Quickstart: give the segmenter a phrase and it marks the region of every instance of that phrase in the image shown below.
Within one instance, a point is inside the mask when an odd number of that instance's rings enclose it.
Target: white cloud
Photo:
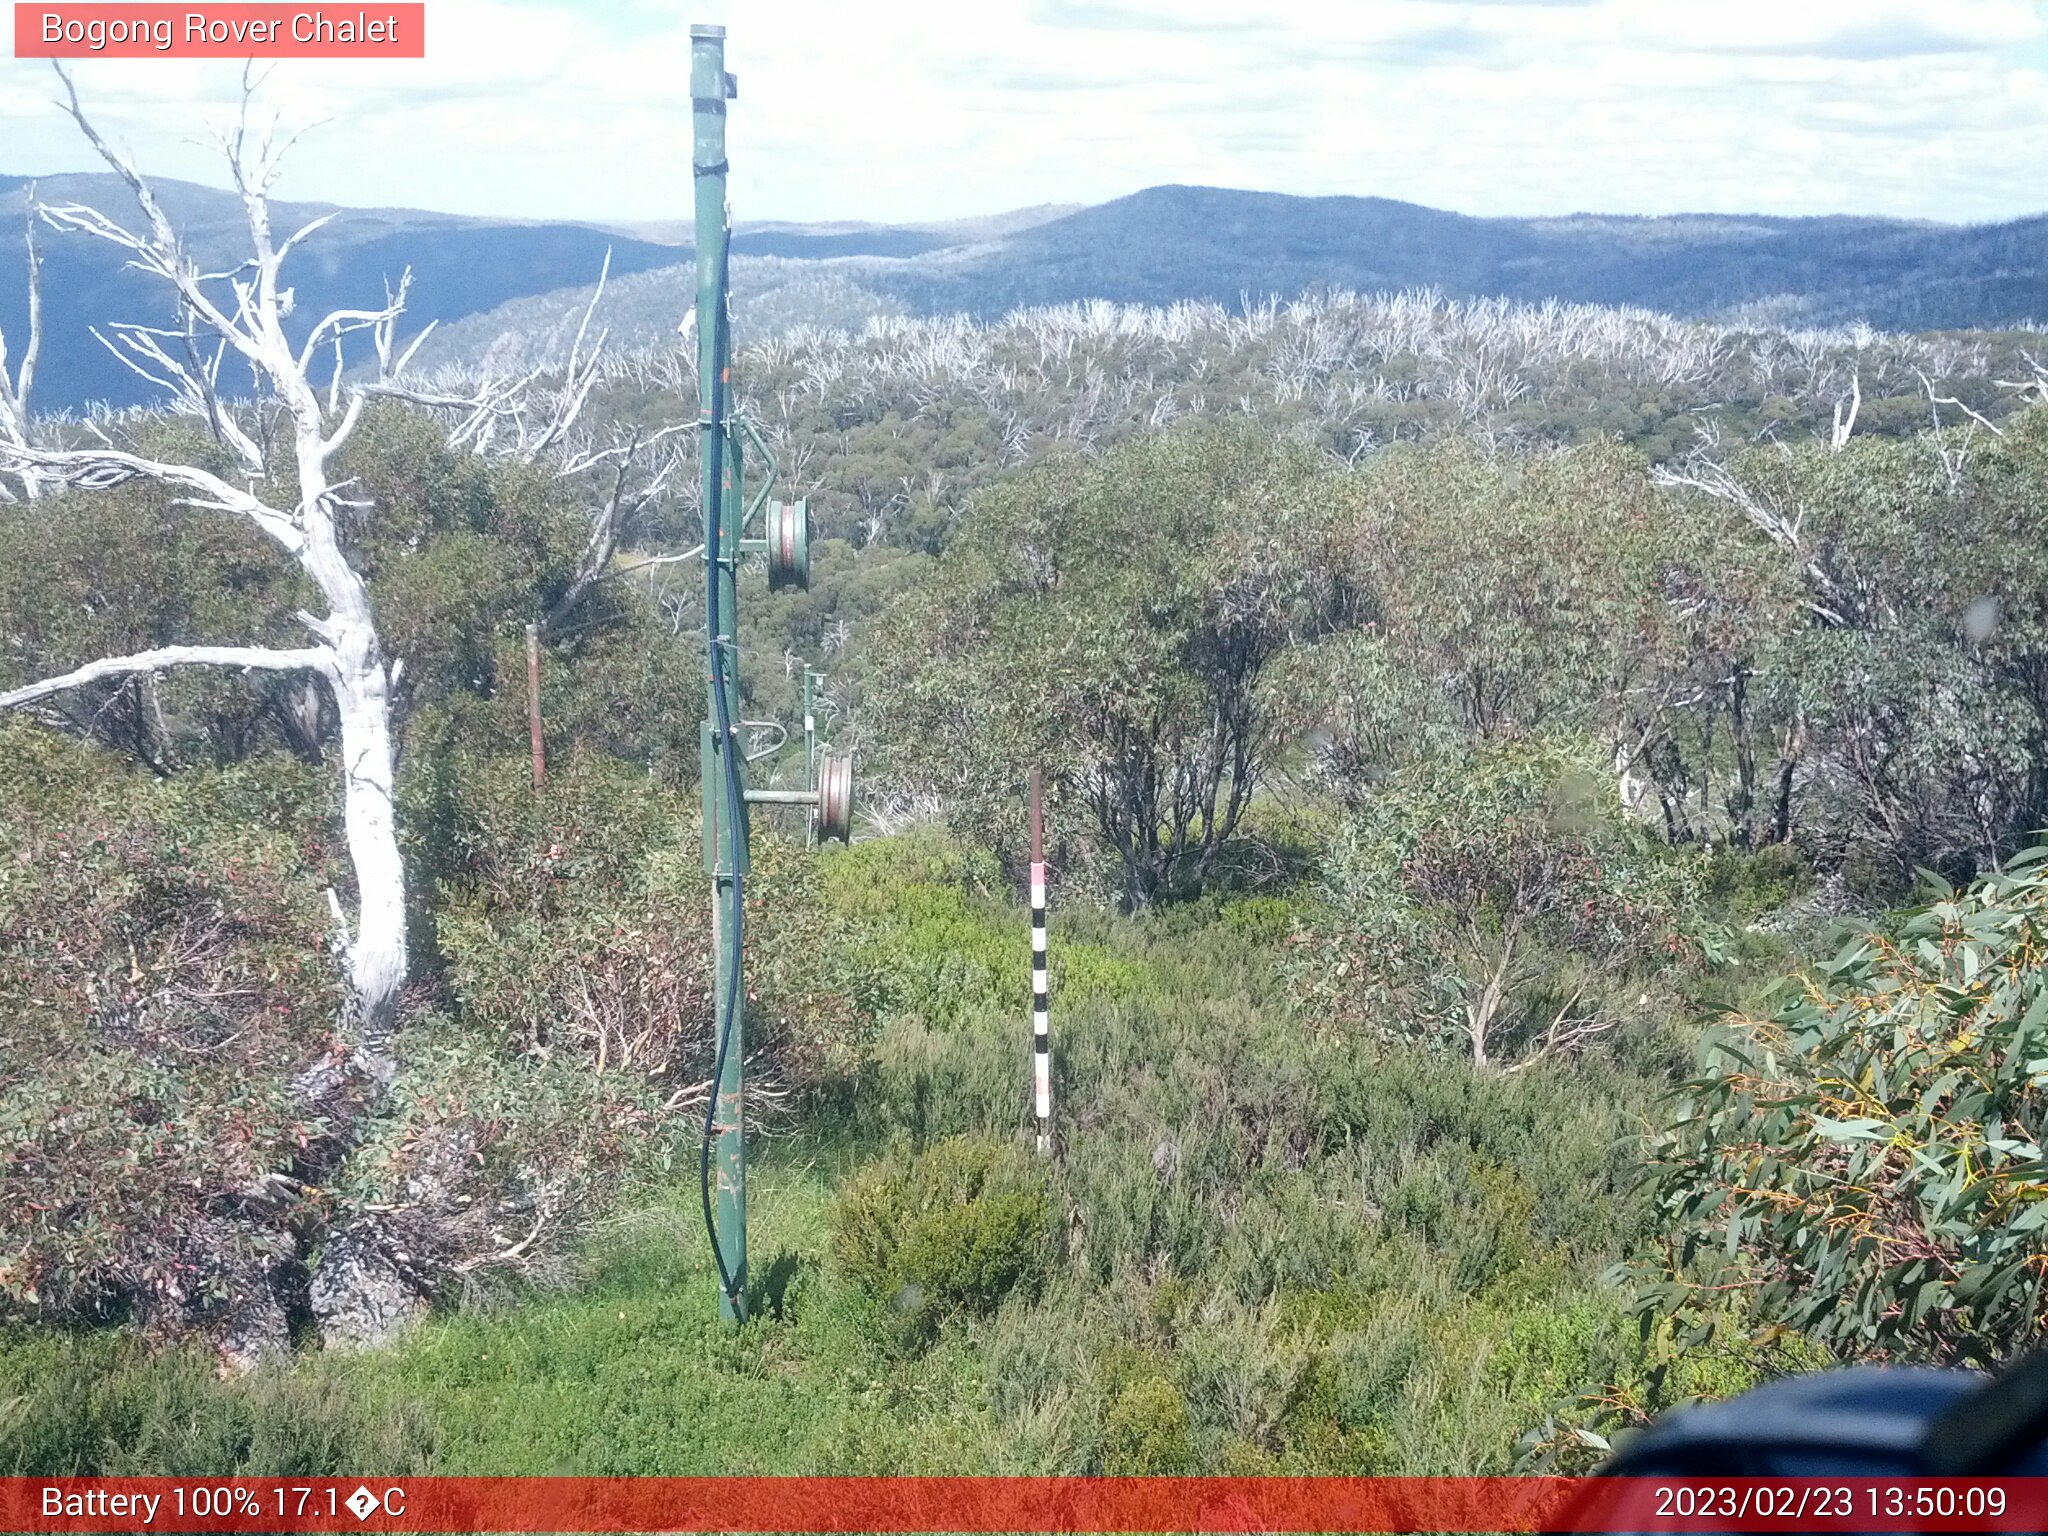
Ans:
[[[1873,3],[1869,0],[1800,0],[1797,5],[1778,0],[1719,0],[1712,6],[1671,6],[1650,36],[1664,35],[1680,45],[1734,53],[1775,53],[1849,59],[1902,58],[1930,54],[2016,47],[2039,37],[2043,28],[2037,8],[2025,0],[1945,0],[1941,3]]]
[[[834,0],[706,0],[695,19],[725,22],[742,93],[730,116],[736,211],[743,217],[898,219],[953,216],[1048,200],[1095,201],[1168,180],[1397,197],[1474,212],[1733,210],[1789,213],[1845,210],[1960,219],[2012,216],[2048,205],[2044,189],[2013,173],[2014,147],[2048,130],[2048,56],[2041,9],[2029,0],[1743,0],[1679,6],[1664,0],[1326,0],[903,0],[865,9]],[[688,213],[687,14],[666,0],[432,0],[426,61],[283,63],[268,94],[289,121],[332,120],[295,152],[284,194],[520,216],[675,218]],[[218,180],[198,129],[232,113],[238,65],[154,60],[85,62],[79,83],[103,121],[156,173]],[[0,173],[86,168],[77,137],[52,107],[45,65],[0,60]]]

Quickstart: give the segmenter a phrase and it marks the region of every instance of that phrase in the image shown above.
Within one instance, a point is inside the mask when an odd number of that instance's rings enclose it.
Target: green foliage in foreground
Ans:
[[[735,1334],[720,1327],[691,1181],[648,1172],[623,1193],[628,1212],[591,1237],[577,1288],[439,1316],[381,1354],[307,1354],[285,1370],[218,1382],[207,1357],[145,1350],[118,1331],[0,1334],[0,1471],[414,1471],[522,1473],[1273,1471],[1470,1472],[1507,1470],[1529,1431],[1638,1415],[1688,1394],[1729,1392],[1755,1378],[1757,1354],[1737,1341],[1664,1364],[1627,1327],[1627,1297],[1598,1278],[1643,1239],[1654,1214],[1614,1156],[1655,1079],[1612,1057],[1507,1074],[1306,1029],[1287,1006],[1285,892],[1130,919],[1068,913],[1055,922],[1054,952],[1117,984],[1057,990],[1062,1154],[1047,1167],[1029,1153],[1028,1033],[1021,989],[945,968],[955,952],[1024,955],[1022,909],[982,888],[946,841],[923,833],[825,854],[787,901],[833,915],[828,960],[882,942],[950,993],[879,1002],[871,1040],[809,1101],[802,1132],[768,1140],[752,1179],[755,1320]],[[848,1254],[848,1220],[890,1204],[928,1213],[971,1185],[994,1220],[907,1221]],[[862,1253],[953,1303],[906,1327]],[[1580,1402],[1603,1388],[1614,1410]]]
[[[1986,1362],[2024,1350],[2048,1324],[2041,1283],[2048,1264],[2048,1159],[2038,1133],[2048,1094],[2048,848],[2036,848],[1962,893],[1935,880],[1929,902],[1892,935],[1857,935],[1766,1020],[1739,1020],[1707,1043],[1701,1076],[1680,1090],[1678,1121],[1660,1143],[1659,1194],[1678,1231],[1667,1266],[1642,1292],[1646,1309],[1674,1312],[1705,1288],[1754,1288],[1754,1320],[1807,1331],[1843,1355]]]

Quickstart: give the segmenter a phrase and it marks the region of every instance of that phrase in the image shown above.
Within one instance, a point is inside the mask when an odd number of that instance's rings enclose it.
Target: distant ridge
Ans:
[[[903,231],[946,237],[945,244],[959,244],[993,239],[1079,212],[1086,204],[1045,204],[993,214],[952,220],[906,223],[893,225],[854,220],[824,221],[736,221],[736,237],[766,234],[829,236],[862,235],[877,231]],[[681,246],[690,246],[694,229],[689,219],[596,224],[634,238]]]
[[[1306,290],[1433,288],[1455,298],[1486,296],[1636,306],[1686,316],[1790,328],[1861,320],[1890,331],[2001,328],[2048,319],[2048,215],[1969,227],[1852,216],[1804,218],[1715,214],[1480,218],[1377,197],[1313,197],[1170,184],[1090,207],[1045,206],[977,219],[919,224],[745,222],[733,237],[750,324],[860,324],[869,313],[958,313],[994,317],[1016,307],[1097,298],[1139,303],[1297,296]],[[431,356],[458,360],[528,351],[589,288],[609,248],[615,282],[604,321],[628,345],[671,335],[680,312],[689,225],[514,222],[392,209],[351,209],[309,242],[293,273],[302,324],[337,304],[375,300],[408,263],[414,271],[412,326],[443,320],[448,332]],[[87,330],[110,319],[161,319],[165,297],[95,241],[45,234],[46,343],[38,404],[45,410],[144,400],[148,388],[103,351]],[[239,257],[240,203],[217,189],[166,180],[158,190],[201,261]],[[24,214],[28,178],[0,174],[0,324],[17,336],[25,320],[25,284],[14,236]],[[127,190],[109,175],[44,177],[38,197],[84,202],[126,219]],[[290,226],[332,208],[280,204],[277,223]]]
[[[1377,197],[1307,197],[1191,186],[1161,186],[1028,228],[959,261],[880,283],[917,308],[961,308],[982,313],[1085,296],[1154,304],[1195,297],[1234,303],[1244,294],[1288,296],[1325,286],[1366,290],[1434,287],[1453,297],[1496,296],[1642,306],[1689,317],[1721,317],[1765,305],[1791,323],[1835,323],[1859,318],[1886,330],[2007,326],[2048,316],[2048,216],[1974,227],[1843,216],[1808,218],[1711,215],[1478,218]]]
[[[613,273],[623,275],[676,261],[675,249],[568,223],[525,224],[398,209],[338,209],[328,204],[278,203],[272,211],[280,236],[327,212],[340,215],[308,240],[286,267],[286,279],[295,289],[294,321],[307,328],[333,308],[378,303],[409,265],[414,275],[409,312],[415,325],[473,314],[545,288],[595,280],[609,248]],[[93,400],[128,406],[149,399],[149,387],[106,352],[89,331],[112,320],[163,321],[170,317],[165,285],[125,269],[121,252],[102,241],[43,228],[37,234],[44,261],[45,342],[34,402],[39,410],[76,409]],[[197,261],[214,271],[234,264],[248,254],[240,198],[222,190],[160,178],[151,184]],[[30,178],[0,176],[0,322],[16,352],[26,324],[26,277],[21,244]],[[46,176],[34,182],[41,203],[84,202],[133,227],[138,216],[127,187],[110,174]]]

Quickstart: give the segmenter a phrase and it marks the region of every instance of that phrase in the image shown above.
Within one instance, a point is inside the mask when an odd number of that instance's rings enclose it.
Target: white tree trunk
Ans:
[[[302,377],[281,392],[295,417],[301,522],[307,536],[300,562],[326,598],[330,612],[313,626],[334,657],[331,683],[339,720],[346,840],[357,883],[357,923],[347,942],[346,960],[359,1039],[359,1066],[380,1088],[388,1087],[397,1070],[390,1042],[399,1000],[409,970],[404,869],[396,831],[395,762],[391,701],[395,669],[385,662],[366,584],[338,548],[326,462],[336,443],[326,436],[319,398]],[[259,227],[259,249],[268,233]]]
[[[227,471],[144,458],[109,441],[77,448],[43,448],[26,428],[36,335],[33,255],[31,345],[17,381],[0,371],[0,471],[19,479],[27,495],[61,487],[93,491],[144,478],[181,492],[181,504],[243,519],[293,559],[320,593],[324,611],[297,615],[315,643],[305,648],[180,645],[104,660],[0,695],[0,709],[21,706],[65,688],[187,664],[308,672],[331,692],[338,716],[344,821],[356,892],[353,915],[329,892],[350,994],[343,1026],[352,1061],[317,1061],[294,1081],[305,1102],[334,1110],[314,1171],[323,1185],[358,1139],[364,1098],[342,1091],[347,1069],[369,1084],[368,1108],[385,1098],[399,1068],[394,1036],[409,965],[405,872],[396,823],[393,701],[401,669],[382,649],[367,585],[342,548],[336,523],[344,502],[329,468],[359,422],[367,393],[395,395],[464,414],[450,442],[485,449],[496,435],[513,435],[518,456],[530,459],[561,444],[597,380],[597,363],[582,356],[581,330],[563,384],[538,422],[525,397],[535,376],[481,385],[475,397],[422,396],[398,378],[419,341],[392,360],[410,274],[379,309],[336,310],[317,322],[296,350],[283,329],[291,305],[278,280],[282,262],[325,218],[279,242],[273,237],[267,195],[277,168],[272,141],[247,134],[247,77],[243,122],[225,142],[246,215],[252,257],[228,273],[202,277],[140,173],[96,133],[60,67],[70,112],[87,138],[134,193],[146,222],[134,232],[82,203],[36,210],[46,222],[110,242],[176,292],[185,333],[144,325],[113,325],[117,356],[172,396],[173,407],[205,422],[235,467]],[[324,1230],[305,1294],[330,1339],[381,1340],[425,1302],[368,1210]],[[678,427],[571,458],[569,474],[616,462],[617,474],[569,595],[550,619],[555,623],[610,566],[623,520],[663,488],[676,463],[658,460],[643,488],[627,494],[637,454],[687,430]],[[364,331],[376,343],[378,382],[343,394],[341,339]],[[257,384],[253,404],[242,408],[216,394],[215,377],[224,356],[248,366]],[[263,1325],[245,1355],[277,1350],[286,1338],[283,1313],[275,1296],[250,1303]],[[269,451],[272,402],[281,407],[292,437],[294,486],[276,487],[279,455]],[[331,344],[337,368],[324,400],[309,378],[313,361]],[[300,716],[308,746],[317,741],[318,707]],[[196,359],[194,337],[220,344],[211,362]],[[531,1236],[481,1264],[517,1257]],[[260,1240],[263,1217],[238,1218]]]
[[[30,442],[32,392],[42,337],[40,270],[41,264],[35,237],[36,219],[35,187],[30,185],[26,231],[27,281],[27,331],[23,355],[16,376],[10,377],[8,369],[8,348],[4,332],[0,332],[0,440],[24,447]],[[38,497],[38,484],[31,476],[21,478],[22,494],[31,501]],[[4,482],[0,482],[0,503],[14,499]]]
[[[400,995],[408,973],[405,884],[394,810],[394,759],[387,669],[377,655],[372,631],[365,646],[343,645],[340,675],[333,686],[340,722],[346,838],[356,880],[358,900],[357,923],[347,948],[348,973],[356,1008],[363,1068],[371,1077],[387,1087],[396,1069],[389,1042]],[[349,652],[368,652],[352,666]]]

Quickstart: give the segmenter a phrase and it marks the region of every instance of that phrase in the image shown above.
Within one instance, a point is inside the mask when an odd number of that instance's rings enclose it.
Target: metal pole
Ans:
[[[724,27],[698,25],[691,28],[691,91],[693,112],[694,238],[697,273],[696,331],[705,558],[715,566],[706,576],[718,596],[716,629],[707,632],[707,712],[701,740],[701,777],[706,861],[712,881],[715,1025],[725,1053],[714,1101],[715,1233],[731,1288],[721,1282],[720,1315],[729,1322],[743,1321],[746,1270],[744,1108],[744,988],[728,993],[727,977],[737,960],[740,937],[727,917],[737,883],[748,867],[743,803],[737,818],[732,814],[729,776],[741,773],[743,759],[736,736],[739,713],[735,610],[741,510],[735,491],[737,447],[730,431],[727,265],[726,100],[735,93],[724,67]],[[722,653],[725,698],[721,701],[716,653]],[[721,712],[732,725],[731,733],[718,730]]]
[[[1029,777],[1030,824],[1030,889],[1032,940],[1034,1103],[1038,1129],[1037,1149],[1043,1156],[1051,1151],[1051,1087],[1050,1072],[1048,942],[1046,922],[1046,878],[1044,854],[1041,771],[1034,766]]]
[[[529,623],[525,628],[528,700],[533,788],[538,789],[545,784],[545,765],[540,703],[539,658],[539,632],[537,623]]]
[[[818,785],[816,753],[816,725],[814,691],[815,674],[807,663],[804,668],[804,697],[803,701],[805,742],[805,784],[814,791]],[[815,846],[818,842],[818,813],[815,804],[806,819],[807,833],[806,846]]]

